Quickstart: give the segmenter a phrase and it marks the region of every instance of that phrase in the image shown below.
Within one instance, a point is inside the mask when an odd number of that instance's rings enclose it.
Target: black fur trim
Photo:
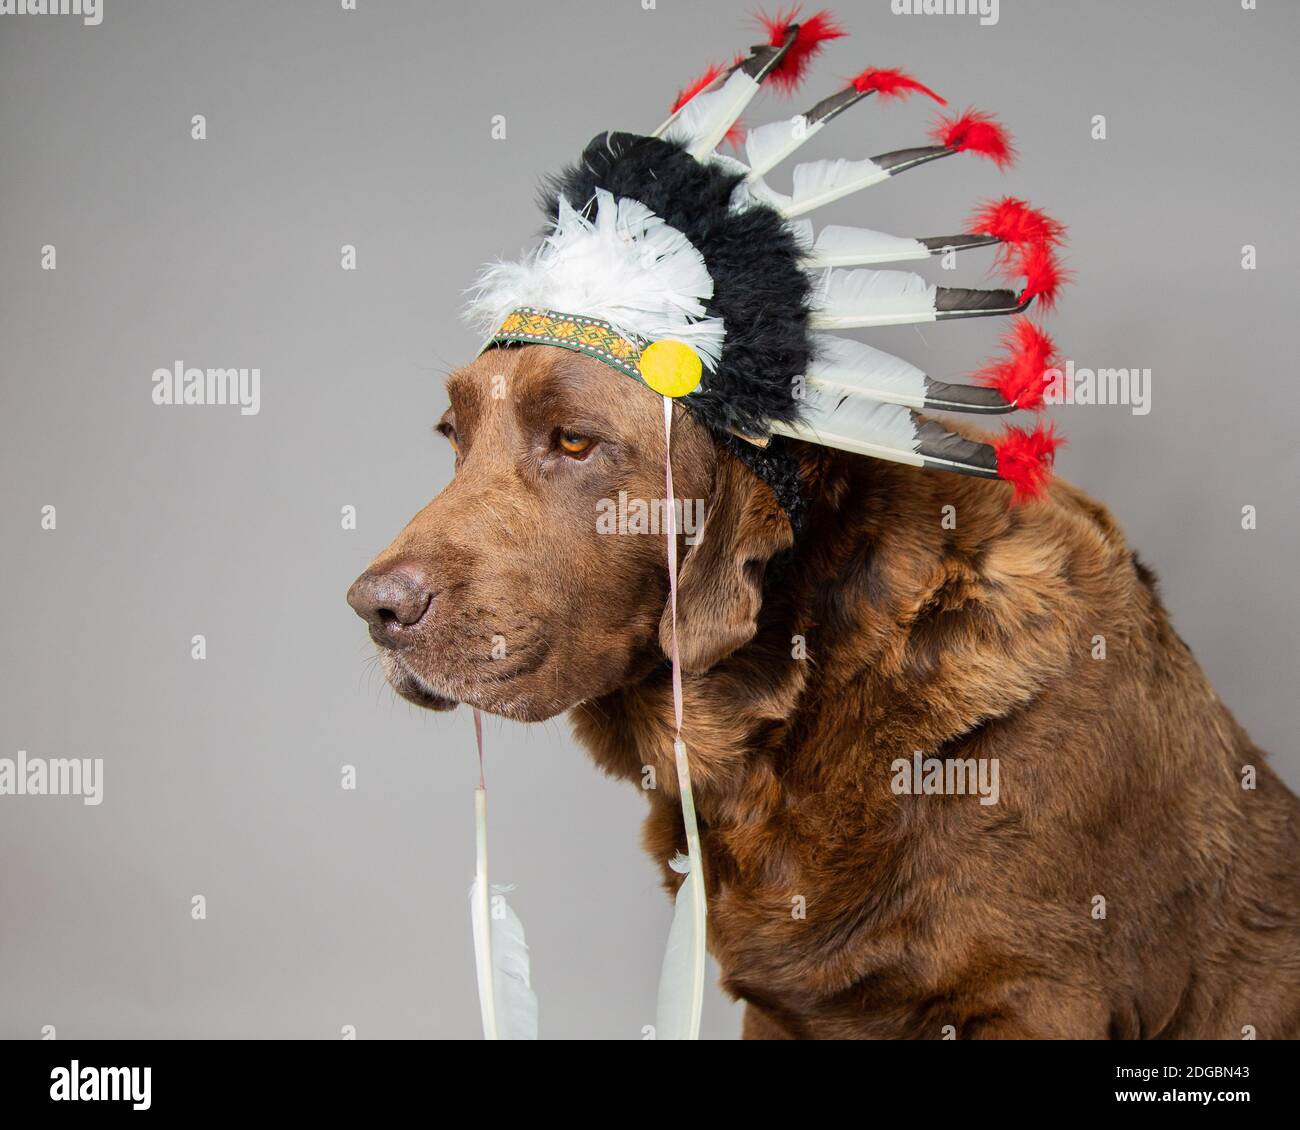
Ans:
[[[776,211],[762,205],[736,214],[729,210],[730,197],[741,176],[698,161],[679,144],[627,133],[603,133],[587,145],[580,162],[546,182],[542,207],[554,219],[559,193],[580,211],[591,203],[598,187],[618,198],[635,198],[685,235],[703,256],[716,289],[707,311],[725,321],[725,340],[717,370],[705,373],[701,388],[679,402],[697,419],[721,437],[735,429],[766,437],[770,421],[793,422],[799,409],[792,381],[806,372],[811,357],[808,330],[809,280],[801,268],[797,243]]]
[[[766,448],[760,448],[730,435],[718,436],[718,442],[740,460],[754,474],[768,484],[788,516],[795,538],[799,536],[806,507],[797,461],[789,452],[784,437],[774,437]]]

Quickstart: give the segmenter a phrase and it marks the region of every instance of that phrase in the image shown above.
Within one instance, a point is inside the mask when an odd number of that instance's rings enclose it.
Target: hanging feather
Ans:
[[[689,857],[679,854],[670,861],[670,867],[684,878],[675,896],[673,917],[665,950],[658,989],[656,1015],[656,1040],[698,1040],[705,977],[704,904],[698,869],[692,867]]]
[[[915,92],[922,92],[944,105],[944,100],[927,87],[897,69],[868,68],[853,79],[847,87],[821,100],[809,111],[790,120],[770,123],[751,131],[746,143],[746,153],[751,170],[748,177],[752,180],[763,176],[812,138],[830,121],[867,96],[878,93],[884,98],[904,98]]]
[[[772,71],[770,77],[779,90],[788,94],[794,92],[802,82],[811,63],[820,52],[825,42],[848,34],[837,24],[830,11],[821,10],[804,20],[799,19],[801,8],[795,7],[789,11],[770,17],[760,12],[757,17],[768,35],[769,45],[779,48],[787,43],[793,31],[795,38],[781,61]]]
[[[1039,326],[1027,318],[1016,318],[1002,339],[1007,352],[1004,357],[990,361],[974,375],[975,379],[995,389],[1016,408],[1033,409],[1041,407],[1047,384],[1047,373],[1061,370],[1062,364],[1052,340]]]
[[[485,1040],[534,1040],[538,1038],[538,1003],[530,982],[530,961],[522,922],[504,900],[509,888],[488,885],[486,791],[480,787],[475,790],[476,839],[476,871],[470,895],[480,1006]]]
[[[628,337],[655,340],[667,337],[690,343],[710,369],[717,365],[725,332],[722,320],[706,314],[706,303],[713,295],[713,282],[702,255],[685,236],[634,199],[615,200],[608,191],[597,189],[595,220],[586,218],[561,195],[554,230],[534,253],[519,262],[498,262],[487,267],[479,277],[467,314],[487,334],[495,331],[507,314],[518,307],[535,307],[603,319]]]

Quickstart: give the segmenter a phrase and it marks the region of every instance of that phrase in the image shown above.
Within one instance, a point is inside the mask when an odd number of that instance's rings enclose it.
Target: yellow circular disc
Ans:
[[[650,388],[664,396],[675,398],[683,396],[693,391],[699,386],[702,374],[702,362],[697,352],[687,343],[671,339],[661,339],[650,344],[642,351],[638,364],[642,377]]]

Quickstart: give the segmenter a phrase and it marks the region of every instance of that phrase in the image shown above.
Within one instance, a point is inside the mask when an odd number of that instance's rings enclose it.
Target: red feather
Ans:
[[[947,105],[946,100],[926,86],[898,69],[886,69],[868,68],[852,79],[850,84],[860,93],[876,92],[883,97],[906,97],[915,92],[923,93],[942,105]]]
[[[1019,297],[1019,302],[1023,303],[1030,299],[1037,299],[1044,308],[1049,310],[1053,308],[1057,300],[1059,288],[1067,281],[1068,276],[1058,263],[1053,247],[1048,243],[1039,242],[1021,245],[1014,260],[1008,262],[1008,268],[1013,275],[1025,277],[1025,286]]]
[[[694,80],[678,93],[670,112],[674,114],[683,106],[709,87],[726,72],[726,68],[716,64],[710,64],[704,73]],[[738,120],[728,130],[724,138],[738,149],[745,138],[745,128]]]
[[[760,12],[757,18],[767,31],[770,45],[776,47],[783,45],[792,26],[798,25],[796,38],[780,64],[771,71],[769,77],[782,92],[790,94],[799,86],[813,60],[820,51],[824,42],[847,34],[837,23],[829,11],[821,10],[804,20],[799,19],[801,8],[797,6],[787,12],[779,12],[774,18]]]
[[[968,221],[967,231],[972,234],[988,234],[996,237],[1006,244],[1017,244],[1037,242],[1059,245],[1065,241],[1066,226],[1020,200],[1006,196],[1000,200],[987,202],[981,205]]]
[[[931,133],[932,138],[942,145],[955,151],[970,151],[990,158],[1000,167],[1005,167],[1014,161],[1015,151],[1010,136],[997,120],[990,115],[977,110],[969,109],[957,117],[938,119]]]
[[[690,83],[679,92],[671,108],[671,113],[676,113],[680,108],[714,83],[723,74],[723,68],[717,64],[710,64],[704,73]]]
[[[1062,368],[1053,340],[1037,325],[1025,317],[1014,319],[1003,339],[1006,355],[990,362],[975,374],[975,379],[988,386],[996,388],[1006,401],[1022,409],[1035,409],[1041,407],[1047,384],[1046,373]]]
[[[1055,434],[1054,425],[1040,425],[1031,432],[1014,426],[1007,428],[1002,438],[994,442],[998,475],[1014,487],[1013,501],[1017,503],[1033,499],[1041,494],[1050,480],[1056,449],[1064,442]]]

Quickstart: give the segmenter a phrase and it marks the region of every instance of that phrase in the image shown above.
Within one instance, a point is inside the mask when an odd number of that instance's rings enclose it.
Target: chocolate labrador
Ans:
[[[1300,1036],[1300,806],[1221,702],[1168,620],[1149,570],[1132,554],[1108,511],[1062,481],[1040,502],[1015,508],[1006,484],[922,470],[795,444],[806,511],[797,537],[771,489],[678,408],[671,459],[679,498],[706,500],[703,536],[681,545],[679,632],[689,746],[709,897],[709,939],[727,991],[746,1002],[746,1038],[1272,1038]],[[348,601],[367,622],[392,686],[410,701],[440,711],[463,703],[516,720],[541,721],[564,711],[601,768],[640,784],[644,765],[657,768],[644,841],[671,892],[681,880],[667,863],[685,845],[674,782],[664,534],[598,520],[615,499],[663,499],[662,399],[593,359],[544,345],[493,350],[451,376],[441,430],[456,449],[456,476],[354,583]]]

